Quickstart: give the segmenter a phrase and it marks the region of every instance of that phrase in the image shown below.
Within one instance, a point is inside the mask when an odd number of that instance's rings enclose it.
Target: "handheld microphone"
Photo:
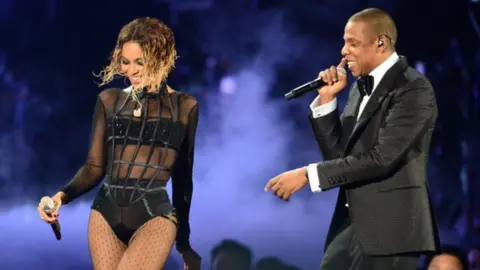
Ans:
[[[46,196],[41,198],[40,205],[43,211],[49,215],[54,211],[55,211],[56,205],[55,207],[55,202],[49,197]],[[56,223],[50,224],[53,231],[57,240],[61,240],[61,230],[60,225],[58,221],[54,222]]]
[[[327,85],[328,84],[321,79],[322,78],[318,78],[298,87],[285,94],[285,99],[290,100],[300,97],[309,92]],[[337,71],[345,74],[347,73],[345,69],[341,67],[337,67]]]

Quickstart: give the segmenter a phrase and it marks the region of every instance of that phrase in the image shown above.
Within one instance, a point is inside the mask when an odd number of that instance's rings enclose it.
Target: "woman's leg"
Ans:
[[[143,225],[136,231],[129,244],[121,260],[117,270],[139,269],[146,270],[157,270],[162,269],[171,251],[176,235],[176,226],[173,222],[166,218],[160,217],[155,217]],[[173,214],[170,217],[174,219]]]
[[[117,237],[110,226],[102,215],[97,211],[92,209],[90,216],[88,227],[88,241],[92,262],[95,270],[116,270],[121,259],[126,249],[126,245],[120,240]]]

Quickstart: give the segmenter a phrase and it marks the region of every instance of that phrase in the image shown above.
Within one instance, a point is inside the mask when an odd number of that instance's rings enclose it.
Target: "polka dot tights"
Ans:
[[[157,270],[162,269],[171,251],[176,235],[176,226],[166,218],[158,217],[152,219],[139,228],[132,237],[128,246],[119,240],[111,228],[100,213],[92,209],[88,227],[88,234],[89,246],[92,262],[95,270],[128,270],[132,269],[139,270]]]

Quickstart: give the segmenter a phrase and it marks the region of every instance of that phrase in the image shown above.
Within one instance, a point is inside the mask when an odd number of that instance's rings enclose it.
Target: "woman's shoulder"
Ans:
[[[196,97],[188,93],[180,91],[174,89],[169,86],[167,86],[168,93],[174,96],[179,99],[180,103],[181,106],[185,106],[192,107],[198,103]]]
[[[99,93],[97,98],[107,107],[113,105],[117,102],[118,102],[119,98],[124,98],[128,96],[130,91],[132,91],[132,87],[128,87],[123,89],[121,88],[107,88],[103,90]]]
[[[107,88],[102,90],[98,95],[100,98],[105,99],[111,98],[123,93],[127,95],[130,90],[131,92],[131,87],[129,87],[124,89],[118,88]]]

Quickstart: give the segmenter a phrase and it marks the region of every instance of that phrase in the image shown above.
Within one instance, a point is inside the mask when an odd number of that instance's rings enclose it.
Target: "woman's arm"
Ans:
[[[104,151],[104,140],[106,120],[106,116],[104,104],[102,101],[102,96],[104,96],[106,91],[103,91],[97,98],[93,119],[91,134],[91,139],[89,152],[85,163],[78,171],[69,183],[57,193],[62,199],[62,204],[66,204],[86,193],[98,185],[101,181],[105,173],[106,157]]]
[[[179,156],[175,164],[172,174],[173,205],[177,210],[177,214],[179,230],[177,234],[176,243],[177,250],[181,252],[190,248],[189,239],[190,234],[189,217],[190,208],[193,190],[193,181],[192,177],[194,158],[195,139],[199,115],[198,108],[198,103],[194,99],[194,103],[190,110],[188,115],[187,132],[180,151]]]

